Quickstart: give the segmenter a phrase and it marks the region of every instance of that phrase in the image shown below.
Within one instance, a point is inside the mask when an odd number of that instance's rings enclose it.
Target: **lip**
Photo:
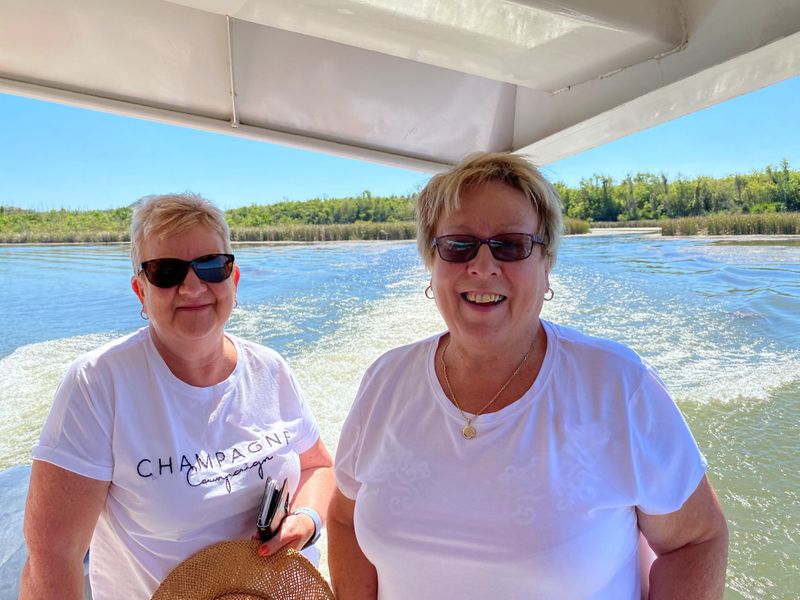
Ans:
[[[206,308],[212,306],[208,302],[203,304],[189,305],[185,305],[176,307],[177,310],[198,311]]]
[[[503,304],[509,297],[494,291],[486,291],[468,290],[460,293],[460,296],[465,303],[472,308],[480,310],[490,310]],[[480,303],[469,300],[468,296],[501,296],[500,300],[492,302],[492,301]]]

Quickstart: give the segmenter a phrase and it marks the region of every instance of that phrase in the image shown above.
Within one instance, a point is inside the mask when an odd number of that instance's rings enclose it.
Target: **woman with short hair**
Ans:
[[[286,362],[274,351],[224,331],[235,304],[240,271],[232,252],[228,228],[221,210],[200,196],[186,194],[146,197],[134,207],[131,231],[132,287],[148,325],[77,359],[63,378],[34,454],[24,527],[29,556],[21,579],[21,598],[83,598],[83,559],[90,545],[90,577],[94,599],[149,598],[174,566],[211,543],[249,537],[255,533],[256,515],[267,477],[288,482],[293,509],[276,536],[258,550],[265,555],[287,545],[299,550],[318,538],[333,485],[332,461],[320,437],[318,426]]]
[[[429,181],[417,200],[419,251],[432,276],[426,295],[434,300],[447,326],[446,332],[384,354],[368,369],[343,428],[336,457],[337,488],[330,510],[329,565],[337,598],[405,600],[453,598],[638,600],[649,582],[641,582],[638,552],[641,533],[658,556],[649,571],[650,598],[722,598],[727,550],[727,528],[720,506],[705,475],[706,463],[678,409],[654,369],[631,350],[615,342],[591,337],[540,318],[543,302],[554,297],[550,281],[561,233],[561,205],[555,190],[525,158],[503,153],[478,153]]]

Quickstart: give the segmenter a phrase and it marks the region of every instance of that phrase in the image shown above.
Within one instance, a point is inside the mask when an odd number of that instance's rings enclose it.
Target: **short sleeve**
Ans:
[[[633,470],[636,482],[636,505],[647,514],[660,515],[677,511],[697,488],[707,468],[707,463],[691,433],[686,422],[662,381],[651,366],[646,365],[642,384],[632,397],[628,406]]]
[[[370,373],[369,369],[362,379],[356,398],[343,425],[338,443],[335,460],[335,476],[338,489],[351,500],[355,500],[361,485],[357,475],[362,443],[362,429],[361,406],[368,392]]]
[[[50,463],[89,478],[105,481],[112,480],[113,464],[111,436],[113,416],[109,395],[102,392],[103,386],[97,381],[100,377],[92,363],[80,359],[72,364],[58,388],[50,411],[37,444],[33,448],[32,458]]]

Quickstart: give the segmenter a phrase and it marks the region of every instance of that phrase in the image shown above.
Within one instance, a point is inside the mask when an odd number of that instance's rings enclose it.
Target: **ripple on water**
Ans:
[[[709,462],[709,476],[716,488],[728,519],[730,535],[730,550],[727,598],[793,598],[796,590],[800,589],[800,456],[797,450],[797,441],[800,437],[800,384],[795,382],[772,390],[766,400],[746,400],[724,403],[686,404],[682,408]]]

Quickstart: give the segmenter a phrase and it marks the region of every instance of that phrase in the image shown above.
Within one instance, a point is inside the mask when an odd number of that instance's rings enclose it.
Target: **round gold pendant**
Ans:
[[[470,439],[474,438],[477,432],[475,428],[469,423],[462,428],[462,434],[465,439]]]

